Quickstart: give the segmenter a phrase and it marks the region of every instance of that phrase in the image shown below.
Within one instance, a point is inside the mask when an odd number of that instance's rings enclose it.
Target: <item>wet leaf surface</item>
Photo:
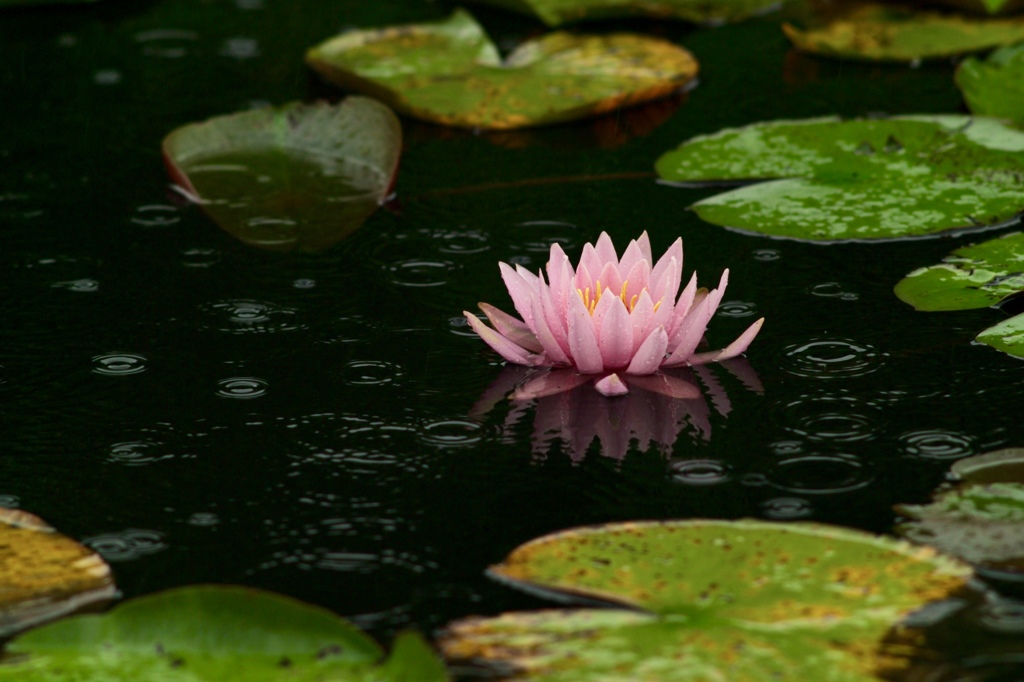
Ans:
[[[345,33],[308,50],[306,62],[328,80],[340,86],[378,97],[400,112],[442,125],[502,129],[542,125],[585,117],[669,95],[693,79],[699,67],[690,53],[671,43],[645,36],[621,33],[593,36],[554,32],[524,43],[502,60],[496,48],[473,17],[460,9],[443,21]]]
[[[1015,357],[1024,358],[1024,313],[1007,319],[983,331],[976,337],[976,341],[992,347]]]
[[[955,75],[956,83],[962,92],[969,109],[975,114],[1009,119],[1019,123],[1024,122],[1024,43],[1001,48],[993,52],[984,60],[972,57],[964,60],[958,67]]]
[[[947,57],[1015,43],[1024,40],[1024,18],[995,19],[924,10],[898,5],[867,3],[854,3],[834,8],[825,22],[802,29],[792,24],[783,24],[784,33],[798,49],[824,56],[879,61],[906,61]]]
[[[967,484],[956,490],[939,493],[929,505],[905,505],[897,507],[898,512],[913,520],[896,528],[899,533],[912,541],[932,546],[942,551],[986,567],[1024,573],[1024,481],[983,484]]]
[[[782,0],[478,0],[478,1],[535,16],[549,26],[556,26],[566,23],[591,19],[604,19],[637,16],[679,19],[696,23],[717,24],[738,21],[776,9],[782,4]]]
[[[901,300],[922,311],[950,311],[989,307],[1024,289],[1024,233],[1013,233],[994,239],[955,250],[940,264],[921,268],[909,274],[895,286],[894,291]]]
[[[13,633],[72,612],[84,607],[109,601],[117,595],[109,567],[94,551],[57,532],[38,517],[19,510],[0,508],[0,627],[0,636],[8,636]]]
[[[772,236],[811,240],[868,240],[928,235],[950,230],[1003,224],[1019,216],[1024,204],[1024,134],[994,119],[950,115],[922,116],[843,121],[833,118],[764,122],[694,138],[660,157],[655,168],[663,179],[684,184],[741,184],[748,185],[697,202],[693,207],[702,219],[715,224]]]
[[[1007,448],[970,457],[956,461],[951,468],[952,473],[958,478],[971,483],[978,483],[982,484],[1008,482],[1024,482],[1024,448]]]
[[[178,128],[165,138],[162,149],[172,178],[222,228],[248,245],[279,251],[321,251],[350,235],[378,208],[393,183],[401,150],[401,127],[396,117],[384,105],[364,97],[350,97],[337,105],[292,103],[279,108],[264,108],[215,118]]]
[[[103,615],[76,616],[30,632],[8,644],[9,662],[0,666],[0,678],[28,682],[75,679],[96,682],[219,681],[233,679],[255,682],[275,680],[333,680],[387,682],[438,682],[448,679],[442,664],[418,636],[409,632],[398,637],[390,657],[380,664],[383,653],[374,641],[333,613],[280,595],[247,588],[228,586],[193,586],[166,591],[126,602]]]
[[[883,635],[902,617],[928,601],[942,598],[963,586],[971,573],[964,565],[904,543],[860,532],[813,524],[778,524],[756,521],[682,521],[629,523],[576,529],[540,538],[517,548],[503,563],[491,568],[492,576],[526,590],[558,598],[609,602],[629,609],[577,609],[505,614],[495,618],[470,618],[452,624],[441,643],[446,656],[457,659],[480,659],[514,668],[526,679],[558,680],[625,679],[664,680],[725,679],[732,681],[784,679],[874,680],[876,671],[898,663],[899,654],[878,648]]]

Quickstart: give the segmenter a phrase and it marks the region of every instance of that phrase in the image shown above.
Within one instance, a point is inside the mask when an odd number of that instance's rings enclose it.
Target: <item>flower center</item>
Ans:
[[[600,280],[597,279],[595,293],[592,299],[590,287],[583,289],[575,289],[592,317],[597,305],[604,293],[608,291],[608,288],[602,289]],[[626,297],[627,293],[628,280],[623,282],[620,292],[618,296],[625,306],[628,312],[632,313],[639,298],[639,294],[635,294],[628,301]],[[660,299],[654,306],[654,311],[657,311],[661,304]],[[647,291],[646,286],[640,292]]]

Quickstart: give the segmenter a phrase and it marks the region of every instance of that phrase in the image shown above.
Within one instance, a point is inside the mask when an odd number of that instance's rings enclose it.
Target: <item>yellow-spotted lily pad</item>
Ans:
[[[400,122],[386,106],[366,97],[350,97],[337,105],[292,103],[279,108],[263,108],[210,119],[173,130],[163,141],[164,159],[174,182],[222,228],[248,245],[273,250],[325,250],[355,231],[377,209],[393,185],[402,146]]]
[[[738,21],[776,9],[783,4],[783,0],[477,0],[537,17],[549,26],[557,26],[565,23],[593,19],[604,19],[637,16],[678,19],[700,24],[719,24]]]
[[[582,599],[626,607],[616,609],[574,608],[465,619],[450,625],[440,644],[448,658],[488,661],[529,680],[656,680],[663,682],[703,680],[760,681],[774,679],[849,682],[877,681],[876,673],[900,664],[904,652],[881,647],[886,632],[912,610],[964,587],[971,574],[968,566],[927,549],[857,531],[813,524],[782,524],[747,520],[735,522],[698,520],[630,523],[575,529],[537,539],[519,547],[490,573],[511,585],[567,600]]]
[[[127,601],[105,614],[77,616],[34,630],[15,639],[5,648],[9,658],[0,663],[0,679],[22,682],[52,682],[62,680],[85,680],[111,682],[222,682],[226,680],[310,682],[444,682],[448,677],[443,664],[414,632],[399,635],[388,658],[374,641],[344,620],[329,611],[276,594],[242,587],[205,585],[179,588]]]
[[[1015,43],[1024,40],[1024,18],[987,18],[924,10],[898,5],[867,3],[843,5],[841,11],[831,14],[824,23],[803,28],[783,23],[783,30],[796,48],[823,56],[878,61],[907,61],[948,57]]]
[[[1024,124],[1024,43],[998,49],[985,59],[969,58],[960,63],[955,75],[956,83],[962,92],[969,109],[976,114],[1008,119],[1020,124]]]
[[[344,33],[307,51],[306,62],[328,80],[346,88],[376,96],[402,113],[447,126],[499,129],[544,125],[589,116],[671,94],[693,79],[699,67],[689,52],[671,43],[646,36],[622,33],[589,36],[557,32],[523,43],[503,60],[497,49],[471,15],[461,9],[442,21]]]
[[[0,508],[0,636],[8,636],[12,633],[67,614],[84,607],[99,605],[114,598],[116,591],[109,567],[94,551],[57,532],[38,517],[19,510]]]
[[[869,240],[929,235],[949,230],[999,225],[1016,218],[1024,208],[1024,133],[996,120],[952,115],[915,116],[845,121],[827,118],[757,123],[691,139],[659,159],[655,168],[663,180],[688,185],[740,184],[745,186],[699,201],[692,207],[703,220],[720,225],[773,236],[809,240]]]

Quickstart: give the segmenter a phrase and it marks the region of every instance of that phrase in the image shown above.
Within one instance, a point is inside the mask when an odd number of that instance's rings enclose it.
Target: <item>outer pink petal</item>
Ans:
[[[488,327],[468,311],[464,311],[467,321],[473,329],[488,345],[505,359],[512,363],[534,366],[549,364],[544,356],[531,354],[502,335]]]
[[[602,232],[599,237],[595,245],[596,254],[602,265],[610,263],[618,264],[618,257],[612,241],[607,232]]]
[[[626,370],[626,374],[633,375],[644,375],[651,374],[658,370],[665,358],[668,342],[668,337],[663,327],[659,327],[645,339],[636,352]]]
[[[594,386],[597,391],[603,395],[611,397],[624,395],[630,391],[627,386],[618,375],[613,373],[595,382]]]
[[[550,285],[555,310],[559,316],[564,316],[566,295],[573,293],[575,273],[572,268],[568,257],[557,242],[552,245],[547,268],[548,281]]]
[[[534,329],[537,341],[541,344],[547,357],[551,360],[551,364],[570,364],[570,360],[557,341],[548,324],[541,300],[542,294],[533,297],[533,305]]]
[[[709,311],[713,302],[714,291],[709,296],[700,301],[697,305],[685,318],[679,328],[675,345],[670,345],[671,351],[663,366],[668,367],[678,366],[686,363],[702,339],[711,316]]]
[[[763,325],[764,317],[755,322],[749,327],[736,339],[722,350],[696,354],[693,355],[688,362],[691,365],[695,365],[721,361],[731,359],[744,353],[757,335]]]
[[[557,304],[554,300],[555,293],[552,289],[542,282],[540,288],[539,300],[541,304],[541,315],[546,322],[547,326],[563,355],[568,359],[569,351],[567,332],[567,323],[565,314],[557,309]]]
[[[636,305],[630,313],[630,319],[633,326],[634,349],[634,354],[643,342],[656,327],[651,323],[655,315],[653,303],[647,291],[642,291]]]
[[[600,350],[592,318],[579,296],[570,297],[568,308],[568,339],[573,362],[580,373],[591,374],[601,372],[603,368]]]
[[[618,297],[609,297],[610,303],[605,314],[601,320],[598,335],[598,339],[604,367],[610,369],[620,369],[628,366],[633,354],[633,327],[625,306]],[[604,296],[598,306],[605,302]]]
[[[528,328],[533,329],[534,325],[531,302],[534,289],[527,280],[522,277],[520,273],[504,263],[499,263],[501,275],[515,307]]]
[[[674,297],[681,280],[681,275],[683,267],[683,251],[681,237],[677,239],[662,256],[654,266],[652,272],[651,278],[653,282],[658,282],[666,272],[674,272],[670,280],[677,282],[671,292]],[[657,299],[660,294],[655,294],[653,298]]]
[[[525,350],[536,353],[541,352],[543,348],[531,330],[521,321],[489,304],[481,302],[477,305],[491,323],[497,332]]]

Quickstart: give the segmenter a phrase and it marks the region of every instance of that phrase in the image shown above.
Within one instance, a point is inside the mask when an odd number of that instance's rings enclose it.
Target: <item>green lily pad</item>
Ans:
[[[1024,314],[1020,314],[1003,321],[983,331],[976,337],[976,341],[992,347],[1015,357],[1024,358]]]
[[[825,23],[804,29],[788,23],[782,24],[783,31],[797,49],[823,56],[878,61],[909,61],[949,57],[1011,44],[1024,40],[1024,18],[978,18],[957,14],[921,10],[899,5],[867,3],[844,5],[838,14],[832,14]]]
[[[655,168],[664,180],[688,184],[748,183],[743,187],[699,201],[692,207],[704,221],[777,237],[811,240],[868,240],[928,235],[950,230],[999,225],[1015,218],[1024,208],[1024,134],[994,119],[950,115],[918,116],[843,121],[833,118],[764,122],[694,138],[660,157]]]
[[[107,614],[75,616],[21,635],[7,646],[7,656],[0,665],[0,679],[36,682],[63,680],[88,680],[92,682],[220,682],[224,680],[268,681],[439,682],[449,679],[442,664],[419,637],[411,633],[400,635],[389,658],[381,664],[382,650],[372,639],[329,611],[276,594],[234,586],[188,586],[121,603]]]
[[[1009,482],[1024,482],[1024,448],[1007,448],[957,460],[951,467],[951,472],[958,478],[968,482],[981,484]]]
[[[940,494],[928,505],[902,505],[895,509],[913,521],[896,527],[897,532],[912,541],[932,546],[942,551],[988,568],[1024,572],[1024,482],[1003,482],[988,484],[969,484],[957,489]]]
[[[328,248],[356,230],[380,205],[393,183],[401,150],[401,124],[387,107],[369,98],[351,97],[337,105],[292,103],[279,108],[263,108],[215,118],[173,130],[163,141],[163,154],[172,179],[222,228],[245,243],[265,249],[318,251]]]
[[[1020,0],[938,0],[938,4],[945,5],[957,9],[987,15],[1006,15],[1016,13],[1024,8],[1024,1]]]
[[[940,264],[918,269],[908,275],[895,286],[894,290],[898,298],[921,311],[950,311],[989,307],[1024,289],[1024,233],[1012,233],[1005,236],[955,250]]]
[[[782,0],[477,0],[485,3],[537,17],[550,27],[577,21],[638,16],[676,19],[705,24],[719,24],[738,21],[762,14],[779,7],[783,4]]]
[[[728,680],[732,682],[773,679],[849,681],[877,680],[876,671],[899,663],[899,652],[881,650],[882,637],[901,618],[930,600],[941,599],[964,586],[972,573],[965,565],[923,548],[862,532],[813,524],[782,524],[747,520],[736,522],[699,520],[613,524],[572,530],[540,538],[517,548],[503,563],[490,569],[494,577],[533,592],[619,604],[627,610],[588,608],[505,614],[495,618],[472,618],[452,623],[440,644],[448,658],[484,660],[513,668],[522,680]]]
[[[332,83],[376,96],[401,112],[443,125],[503,129],[542,125],[581,118],[668,95],[693,79],[699,67],[689,52],[669,42],[645,36],[624,33],[590,36],[557,32],[523,43],[502,61],[496,47],[469,13],[459,10],[443,21],[345,33],[308,50],[305,61]]]
[[[1018,123],[1024,123],[1024,43],[1001,48],[992,53],[984,60],[971,57],[961,62],[955,74],[955,82],[962,92],[969,109],[975,114],[1009,119]]]
[[[117,592],[108,566],[94,551],[59,533],[36,516],[19,510],[0,508],[0,627],[0,636],[7,637],[13,633],[86,607],[95,607],[114,598]]]

